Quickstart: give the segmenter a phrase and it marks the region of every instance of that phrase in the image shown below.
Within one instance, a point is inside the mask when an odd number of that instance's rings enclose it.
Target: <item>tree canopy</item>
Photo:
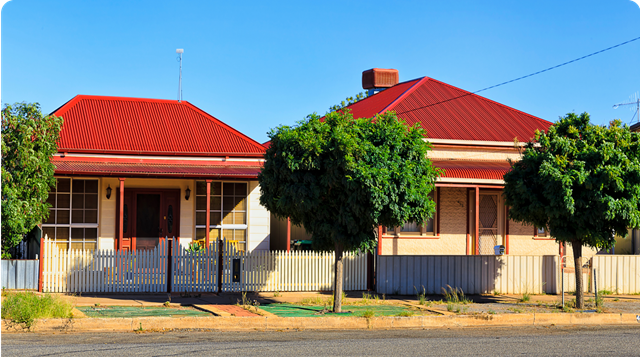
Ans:
[[[526,144],[522,160],[512,163],[511,169],[504,177],[505,182],[504,195],[506,204],[510,206],[509,217],[514,220],[545,228],[559,242],[571,242],[575,259],[581,258],[581,246],[586,246],[599,249],[612,247],[615,243],[615,234],[626,235],[628,227],[640,227],[640,134],[632,132],[619,121],[613,121],[608,128],[591,124],[587,113],[579,114],[571,113],[563,117],[546,132],[536,132],[535,140]],[[581,289],[577,286],[579,293],[579,307],[583,306]],[[575,274],[581,285],[581,274]],[[581,265],[581,261],[576,260],[576,268]]]
[[[372,251],[377,243],[377,225],[399,226],[409,221],[423,222],[434,215],[435,204],[429,197],[440,171],[433,167],[426,155],[431,146],[424,141],[425,133],[418,125],[409,128],[392,112],[370,119],[354,119],[348,110],[339,110],[327,114],[322,121],[318,115],[311,115],[293,127],[281,126],[270,132],[271,144],[266,153],[264,167],[259,177],[261,192],[261,204],[280,218],[290,218],[293,224],[302,225],[313,238],[312,247],[317,250],[336,250],[336,268],[341,261],[343,251]],[[339,305],[342,274],[336,278],[336,300]],[[334,311],[340,309],[334,305]]]
[[[57,144],[63,121],[61,117],[51,116],[43,116],[38,103],[16,103],[12,105],[5,105],[2,111],[2,252],[3,258],[8,257],[8,250],[16,246],[28,232],[43,221],[49,214],[47,200],[50,187],[55,185],[54,173],[55,167],[50,161],[51,157],[57,152]]]

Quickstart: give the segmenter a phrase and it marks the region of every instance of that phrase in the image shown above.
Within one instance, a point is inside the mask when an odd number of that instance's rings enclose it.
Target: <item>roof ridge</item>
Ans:
[[[389,104],[378,113],[382,114],[386,111],[391,110],[401,101],[416,90],[418,88],[425,82],[429,80],[430,78],[426,76],[423,76],[425,77],[414,79],[417,82],[415,83],[409,88]],[[399,82],[397,85],[400,84]],[[411,81],[406,81],[409,82]],[[402,82],[405,83],[407,82]]]

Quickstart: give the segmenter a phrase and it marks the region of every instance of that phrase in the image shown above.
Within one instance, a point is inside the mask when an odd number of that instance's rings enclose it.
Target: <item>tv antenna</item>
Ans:
[[[179,58],[178,59],[180,63],[179,78],[179,83],[178,98],[178,102],[181,102],[182,98],[182,90],[181,86],[182,74],[182,55],[184,52],[184,50],[182,49],[176,49],[176,53],[179,54]]]
[[[628,102],[615,104],[612,108],[616,109],[621,106],[631,105],[635,105],[636,106],[636,110],[633,117],[632,118],[630,124],[635,120],[632,119],[636,118],[640,123],[640,117],[636,117],[640,114],[640,98],[636,92],[631,98],[630,96],[630,101]],[[629,109],[633,111],[633,106]]]

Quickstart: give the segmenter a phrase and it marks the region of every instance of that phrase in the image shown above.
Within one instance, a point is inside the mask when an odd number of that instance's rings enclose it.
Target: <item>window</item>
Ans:
[[[417,222],[406,222],[403,226],[398,227],[386,227],[387,234],[394,235],[435,235],[435,215],[431,218],[419,225]],[[435,196],[434,192],[430,192],[430,197],[433,201]]]
[[[83,179],[57,178],[55,187],[51,189],[47,202],[51,205],[49,217],[42,225],[44,234],[55,240],[58,247],[64,249],[97,250],[98,206],[98,179]]]
[[[546,228],[542,227],[536,227],[535,230],[535,236],[538,237],[547,237],[547,233]]]
[[[210,215],[209,238],[210,244],[215,242],[220,238],[232,242],[239,250],[246,251],[247,224],[247,202],[248,186],[246,182],[237,183],[231,182],[212,182],[210,194]],[[200,242],[204,244],[206,232],[206,182],[199,180],[196,184],[196,241]]]

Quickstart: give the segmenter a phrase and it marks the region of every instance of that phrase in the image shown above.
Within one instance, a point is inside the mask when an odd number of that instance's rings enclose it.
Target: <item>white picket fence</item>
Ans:
[[[228,242],[224,249],[223,270],[230,273],[223,274],[222,291],[324,291],[333,289],[333,281],[335,258],[335,252],[287,251],[254,251],[249,253],[239,252]],[[367,259],[366,254],[344,253],[343,286],[344,291],[367,290]],[[240,275],[234,280],[233,261],[240,265]]]
[[[334,253],[321,253],[302,251],[260,251],[246,252],[237,250],[232,243],[225,242],[222,257],[222,272],[218,270],[220,257],[217,243],[200,252],[191,252],[181,247],[168,254],[167,239],[151,251],[124,251],[102,250],[93,251],[61,250],[55,245],[55,241],[45,238],[45,248],[43,278],[43,291],[51,292],[166,292],[169,280],[172,292],[217,292],[220,272],[222,277],[221,292],[257,291],[318,291],[333,289]],[[367,263],[366,254],[344,253],[344,291],[367,290]]]
[[[172,271],[171,287],[171,291],[176,292],[216,292],[218,288],[218,267],[219,253],[217,248],[218,244],[212,244],[207,248],[198,252],[193,252],[189,251],[184,247],[180,247],[172,250],[171,273]]]
[[[44,244],[43,291],[52,292],[166,292],[168,259],[166,241],[161,243],[154,249],[150,251],[125,251],[103,250],[90,251],[76,250],[63,250],[58,248],[53,240],[45,239]]]

